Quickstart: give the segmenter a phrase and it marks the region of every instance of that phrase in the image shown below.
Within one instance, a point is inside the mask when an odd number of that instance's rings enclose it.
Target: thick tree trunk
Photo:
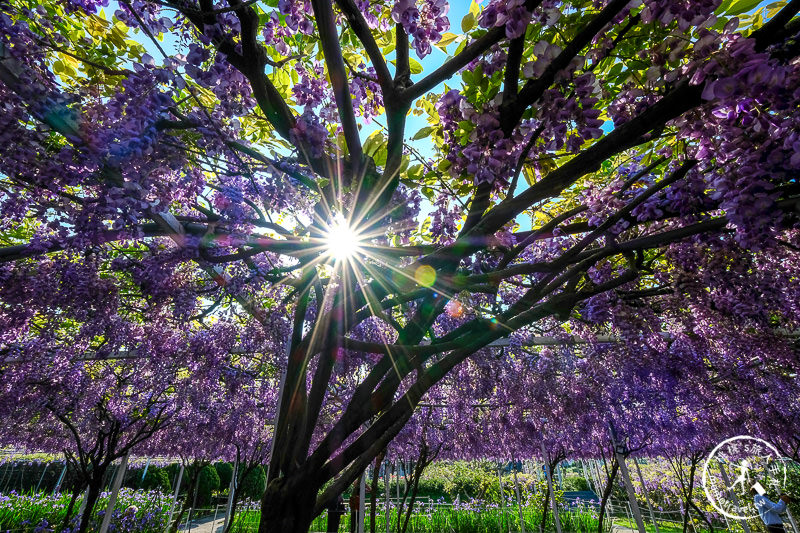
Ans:
[[[268,486],[261,507],[261,516],[258,533],[307,533],[314,518],[314,509],[316,501],[316,492],[308,489],[309,484],[305,484],[299,479],[294,479],[289,482],[284,477],[272,481]]]
[[[85,533],[88,529],[89,523],[97,500],[102,488],[103,475],[101,474],[94,478],[89,484],[89,489],[86,498],[86,503],[80,521],[78,533]]]

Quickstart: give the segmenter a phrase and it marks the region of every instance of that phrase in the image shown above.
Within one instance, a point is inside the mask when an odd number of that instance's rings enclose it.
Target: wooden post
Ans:
[[[99,533],[107,533],[113,513],[118,495],[125,473],[130,453],[130,450],[123,457],[117,470],[112,485],[112,489],[109,498],[104,517],[100,528]]]
[[[561,525],[557,505],[550,467],[549,454],[546,449],[543,440],[541,446],[545,467],[545,472],[550,493],[555,526],[556,526],[557,533],[562,533]]]
[[[655,533],[660,533],[658,526],[650,500],[649,495],[646,488],[638,461],[634,458],[634,463],[636,467],[637,473],[639,478],[649,511],[652,520],[654,525]]]
[[[617,436],[613,424],[609,423],[609,428],[613,446],[623,479],[630,505],[630,507],[635,519],[639,533],[647,533],[643,522],[633,486],[630,478],[625,459],[624,452],[624,446],[618,443]]]

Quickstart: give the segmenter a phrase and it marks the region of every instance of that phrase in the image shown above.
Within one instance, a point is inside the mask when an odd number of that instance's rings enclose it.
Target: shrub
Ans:
[[[144,478],[141,482],[141,489],[148,490],[157,490],[168,494],[171,490],[171,483],[170,478],[166,470],[160,467],[156,467],[150,466],[147,471]]]
[[[227,490],[230,485],[231,480],[233,473],[233,465],[228,462],[219,462],[214,464],[214,467],[219,477],[220,481],[220,489]]]
[[[563,491],[586,491],[590,490],[589,484],[585,478],[581,477],[565,477],[563,481]]]
[[[256,501],[260,500],[266,487],[266,475],[264,470],[259,464],[255,469],[251,470],[245,478],[240,481],[241,491],[240,490],[241,499],[251,498],[249,499]]]
[[[199,508],[204,508],[211,505],[212,497],[212,493],[220,488],[220,478],[215,468],[210,465],[206,465],[200,470],[198,481],[196,507]]]

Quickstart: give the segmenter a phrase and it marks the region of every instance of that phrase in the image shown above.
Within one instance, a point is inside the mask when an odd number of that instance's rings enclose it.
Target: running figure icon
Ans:
[[[740,485],[742,490],[746,491],[749,487],[750,483],[750,478],[749,473],[750,467],[750,463],[747,459],[743,459],[740,464],[740,472],[737,478],[728,489],[731,490],[738,485]]]

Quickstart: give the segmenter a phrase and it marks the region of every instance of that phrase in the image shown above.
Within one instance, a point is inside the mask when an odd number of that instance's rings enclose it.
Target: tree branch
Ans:
[[[358,175],[358,170],[361,165],[362,149],[355,118],[351,94],[339,40],[336,23],[332,9],[331,0],[311,0],[320,37],[321,45],[325,59],[347,147],[349,151],[354,175]]]

